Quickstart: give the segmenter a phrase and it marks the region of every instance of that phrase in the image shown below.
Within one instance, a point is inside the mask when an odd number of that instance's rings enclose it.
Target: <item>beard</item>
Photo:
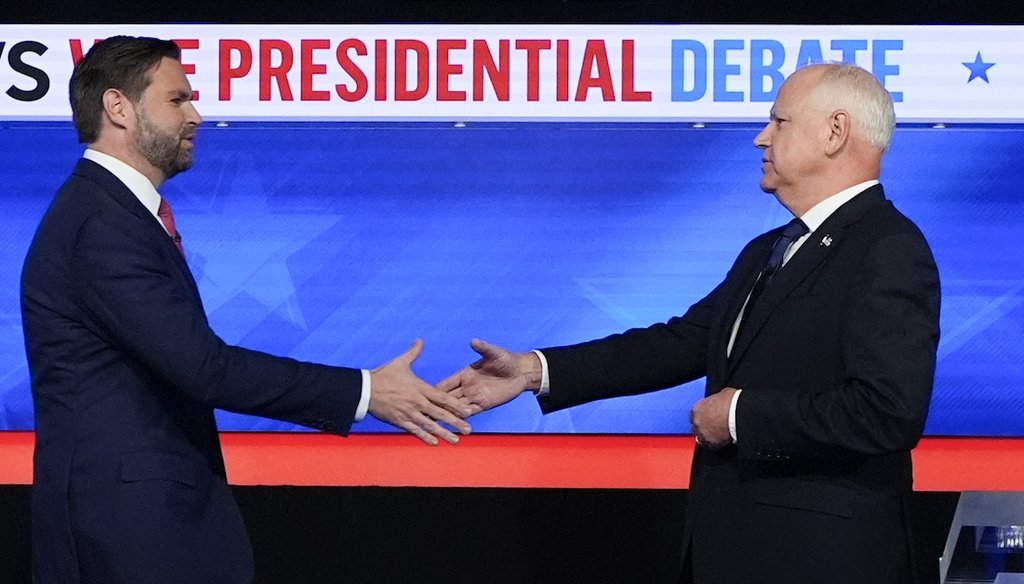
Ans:
[[[193,149],[184,145],[180,134],[176,133],[172,134],[164,131],[142,114],[139,118],[139,132],[136,138],[136,147],[149,163],[162,172],[168,179],[185,170],[189,169],[193,163]]]

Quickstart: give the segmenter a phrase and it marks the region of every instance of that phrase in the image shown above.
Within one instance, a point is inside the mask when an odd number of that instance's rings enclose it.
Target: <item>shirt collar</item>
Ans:
[[[112,156],[90,149],[86,149],[82,158],[90,160],[106,169],[125,185],[154,217],[159,221],[158,211],[161,201],[161,197],[151,181],[140,172],[124,162]]]
[[[844,204],[852,199],[857,195],[869,188],[880,183],[878,180],[869,180],[850,187],[821,201],[799,218],[808,226],[810,232],[814,232],[819,227],[837,210]]]

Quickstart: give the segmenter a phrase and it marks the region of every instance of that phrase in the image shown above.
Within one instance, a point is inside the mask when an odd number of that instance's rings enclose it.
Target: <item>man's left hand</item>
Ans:
[[[698,401],[691,410],[690,417],[693,432],[698,444],[714,449],[720,448],[732,443],[728,422],[730,408],[733,397],[737,390],[736,388],[729,387]]]

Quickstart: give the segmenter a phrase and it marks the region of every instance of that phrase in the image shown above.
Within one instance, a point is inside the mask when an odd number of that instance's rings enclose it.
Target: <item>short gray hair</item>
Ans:
[[[826,109],[845,109],[850,113],[853,123],[867,142],[880,149],[883,153],[888,150],[895,126],[895,114],[891,95],[871,73],[855,64],[845,63],[826,63],[813,66],[823,68],[815,90],[815,97],[819,104]]]

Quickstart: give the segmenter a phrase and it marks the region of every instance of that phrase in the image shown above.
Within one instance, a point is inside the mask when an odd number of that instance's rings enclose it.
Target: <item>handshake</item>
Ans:
[[[459,437],[442,423],[465,435],[472,431],[464,418],[508,402],[527,389],[540,389],[542,373],[540,359],[533,353],[513,353],[502,348],[474,339],[471,345],[481,358],[433,387],[412,373],[411,366],[422,352],[423,342],[417,339],[409,350],[382,366],[371,371],[371,392],[369,411],[374,417],[405,430],[431,445],[436,445],[439,437],[452,444],[458,443]]]

